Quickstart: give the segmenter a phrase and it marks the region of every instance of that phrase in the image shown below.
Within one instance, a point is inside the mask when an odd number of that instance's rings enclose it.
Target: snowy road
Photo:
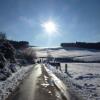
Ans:
[[[62,82],[61,80],[57,78],[54,74],[43,65],[39,65],[39,64],[35,66],[35,67],[31,73],[27,78],[28,79],[25,79],[16,92],[10,99],[11,100],[82,100],[80,99],[79,99],[74,95],[71,94],[67,88]]]
[[[41,69],[40,65],[36,65],[32,72],[31,73],[27,78],[27,80],[26,78],[20,86],[18,90],[18,92],[17,90],[15,96],[12,97],[12,100],[34,100],[34,96],[36,88],[37,81],[37,77],[39,77],[41,73]]]

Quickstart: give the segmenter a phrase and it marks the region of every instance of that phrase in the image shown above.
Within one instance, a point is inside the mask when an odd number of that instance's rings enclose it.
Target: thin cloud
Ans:
[[[22,16],[20,16],[19,19],[21,21],[27,24],[29,25],[27,26],[33,27],[35,23],[36,22],[32,19]]]

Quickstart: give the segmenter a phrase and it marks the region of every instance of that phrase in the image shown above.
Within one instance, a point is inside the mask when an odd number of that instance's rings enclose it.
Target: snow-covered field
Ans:
[[[86,97],[86,100],[100,100],[100,64],[98,63],[68,63],[68,71],[71,76],[71,78],[70,78],[73,84],[72,84],[77,90],[78,91],[80,92],[83,97]],[[64,64],[62,64],[62,68],[63,72],[65,70],[64,66],[66,65]]]
[[[61,63],[62,71],[64,72],[61,72],[52,67],[49,67],[49,69],[51,69],[56,75],[58,77],[74,92],[72,93],[78,94],[85,100],[100,100],[100,63],[76,63],[72,62],[74,63],[68,63],[68,70],[69,74],[68,75],[64,73],[65,69],[65,63]],[[100,61],[100,51],[98,50],[79,49],[75,48],[67,48],[65,49],[59,48],[55,49],[50,49],[48,50],[50,54],[54,57],[70,57],[74,59],[75,60],[84,61],[88,61],[86,62],[91,61],[92,62],[96,61]],[[46,57],[47,54],[46,53],[47,51],[42,49],[37,52],[38,56],[42,57]],[[68,76],[69,75],[71,76]]]
[[[56,49],[52,50],[54,49],[48,49],[49,52],[51,56],[58,58],[56,57],[62,57],[60,58],[64,57],[65,58],[66,57],[74,59],[72,60],[85,61],[100,61],[100,50],[85,49],[72,48],[68,48],[64,49],[62,48],[58,48]],[[47,55],[47,51],[43,49],[38,49],[37,52],[37,56],[40,57],[46,57]]]
[[[65,84],[66,86],[70,88],[71,92],[73,92],[73,94],[80,96],[81,99],[82,97],[82,100],[100,100],[100,75],[99,71],[100,71],[99,63],[92,64],[88,63],[90,64],[84,63],[85,64],[79,63],[72,63],[74,64],[68,63],[68,71],[71,76],[71,77],[68,75],[64,73],[64,65],[66,64],[62,64],[62,70],[63,72],[60,71],[55,69],[54,67],[49,65],[48,67],[51,71],[52,69],[52,72],[56,74],[56,76],[60,78]]]
[[[4,81],[0,81],[0,100],[4,100],[8,98],[8,97],[16,88],[20,83],[24,77],[29,73],[26,72],[30,72],[28,71],[32,69],[30,68],[33,68],[33,65],[29,65],[31,66],[23,67],[20,69],[15,73],[14,73],[8,78]]]

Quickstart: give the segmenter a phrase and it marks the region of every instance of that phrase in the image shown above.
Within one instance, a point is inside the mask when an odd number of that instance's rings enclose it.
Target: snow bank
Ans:
[[[51,81],[49,83],[52,85],[54,85],[54,83],[59,90],[61,94],[62,96],[63,94],[63,98],[64,97],[69,100],[70,100],[69,97],[70,99],[69,94],[67,88],[65,85],[64,83],[63,85],[63,82],[53,74],[51,70],[54,68],[48,66],[49,68],[49,69],[45,67],[46,70],[51,78]],[[59,96],[59,95],[57,97],[61,98]],[[51,68],[51,69],[50,70],[50,68]]]
[[[100,75],[99,73],[100,69],[99,64],[84,64],[84,66],[88,65],[88,67],[87,68],[83,67],[79,68],[80,67],[76,67],[79,65],[77,64],[76,63],[77,66],[74,65],[74,64],[70,64],[74,67],[72,69],[70,65],[68,72],[69,72],[69,74],[73,77],[68,77],[70,76],[64,73],[64,68],[62,73],[61,71],[55,69],[55,68],[50,65],[48,65],[48,68],[59,78],[64,82],[66,86],[70,88],[73,93],[76,94],[80,95],[84,100],[100,100],[100,84],[99,86],[100,80]],[[93,67],[91,69],[91,66],[95,66]],[[83,66],[81,63],[80,66]]]
[[[8,98],[8,97],[16,88],[20,83],[22,80],[27,74],[27,72],[33,68],[33,65],[29,65],[31,66],[23,67],[17,71],[17,72],[12,74],[7,80],[3,81],[0,82],[0,100],[4,100]]]

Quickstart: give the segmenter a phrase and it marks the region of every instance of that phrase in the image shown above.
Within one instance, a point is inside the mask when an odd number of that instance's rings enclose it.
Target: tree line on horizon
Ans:
[[[6,33],[0,32],[0,43],[7,41],[14,46],[15,49],[24,48],[30,47],[29,46],[29,42],[27,41],[21,41],[9,40],[6,35]]]
[[[100,42],[90,42],[92,43],[84,42],[78,42],[74,43],[61,43],[61,47],[68,47],[81,48],[91,49],[95,49],[100,50]]]

